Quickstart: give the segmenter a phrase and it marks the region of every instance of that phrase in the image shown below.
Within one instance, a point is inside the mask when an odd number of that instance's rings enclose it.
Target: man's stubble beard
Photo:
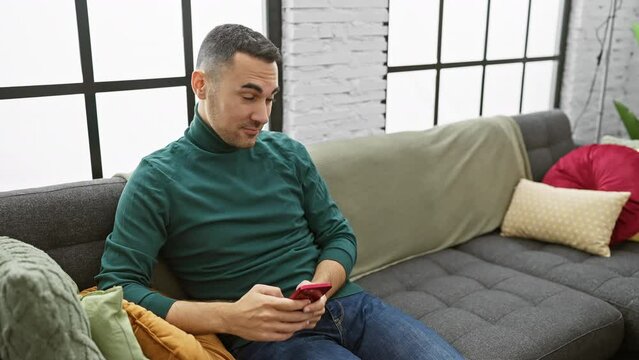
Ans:
[[[247,141],[243,141],[242,132],[242,127],[246,126],[250,126],[254,128],[260,128],[260,133],[263,126],[258,122],[253,121],[249,119],[241,123],[236,125],[233,122],[231,130],[221,128],[217,130],[214,125],[216,121],[220,119],[221,113],[218,109],[214,100],[214,96],[211,96],[208,112],[209,116],[209,125],[214,132],[225,142],[229,145],[239,148],[250,148],[254,146],[258,135],[250,140],[247,136]]]

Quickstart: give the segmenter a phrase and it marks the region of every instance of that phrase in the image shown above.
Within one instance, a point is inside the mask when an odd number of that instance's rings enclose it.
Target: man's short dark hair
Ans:
[[[203,41],[199,51],[196,63],[196,68],[214,75],[220,66],[229,65],[236,52],[242,52],[268,62],[276,62],[281,60],[280,51],[271,41],[258,32],[239,24],[226,24],[217,26],[209,32]]]

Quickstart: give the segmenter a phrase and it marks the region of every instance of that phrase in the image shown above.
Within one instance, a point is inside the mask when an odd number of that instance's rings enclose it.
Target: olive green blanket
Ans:
[[[531,178],[531,171],[519,127],[513,119],[501,116],[474,119],[439,127],[425,131],[399,133],[323,143],[310,146],[309,150],[332,195],[353,227],[358,241],[358,259],[351,276],[355,278],[405,260],[459,244],[479,235],[495,230],[501,223],[510,202],[515,186],[521,178]]]

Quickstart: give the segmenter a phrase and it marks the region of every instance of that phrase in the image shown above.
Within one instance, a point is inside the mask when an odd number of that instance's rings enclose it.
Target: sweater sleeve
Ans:
[[[303,204],[305,215],[311,230],[315,236],[315,241],[321,250],[318,262],[327,259],[339,262],[344,268],[348,277],[356,261],[357,252],[356,245],[356,239],[350,225],[343,215],[330,195],[326,184],[319,173],[306,149],[300,144],[299,154],[301,158],[302,166]]]
[[[101,272],[95,277],[99,289],[105,289],[119,285],[123,287],[124,298],[144,307],[159,316],[164,318],[175,300],[167,297],[149,289],[152,273],[157,260],[157,256],[167,237],[168,211],[168,205],[169,201],[165,190],[166,183],[161,183],[166,178],[144,159],[127,182],[119,201],[116,212],[113,232],[107,237],[101,263]]]

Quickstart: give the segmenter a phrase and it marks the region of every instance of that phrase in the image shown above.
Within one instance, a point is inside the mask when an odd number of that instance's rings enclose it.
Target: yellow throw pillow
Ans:
[[[229,353],[215,334],[193,336],[174,326],[143,307],[127,301],[123,301],[123,306],[129,317],[135,335],[145,355],[151,359],[207,360],[234,360],[233,356]]]
[[[639,233],[635,235],[628,240],[630,240],[639,242]]]
[[[623,207],[630,196],[630,192],[617,192],[559,188],[544,184],[521,179],[516,188],[508,210],[504,218],[501,228],[501,235],[528,238],[565,245],[597,255],[609,257],[611,252],[608,246],[614,226]]]

